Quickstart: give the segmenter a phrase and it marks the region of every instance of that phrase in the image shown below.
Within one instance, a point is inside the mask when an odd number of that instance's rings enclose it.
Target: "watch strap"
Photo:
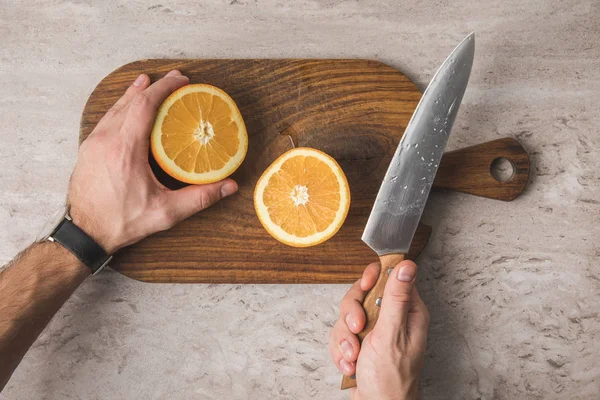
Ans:
[[[58,225],[53,234],[50,235],[50,239],[59,243],[72,253],[83,263],[90,268],[93,274],[97,273],[112,259],[99,244],[98,244],[87,234],[72,222],[69,218],[65,217],[62,222]]]

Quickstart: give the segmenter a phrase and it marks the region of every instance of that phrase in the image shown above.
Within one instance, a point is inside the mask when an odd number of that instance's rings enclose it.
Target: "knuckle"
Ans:
[[[404,358],[406,357],[406,352],[404,346],[402,346],[401,338],[395,335],[392,335],[388,332],[384,332],[375,330],[370,333],[370,344],[383,361],[387,363],[396,364]]]
[[[97,126],[85,140],[81,143],[80,150],[85,149],[90,146],[96,147],[103,145],[106,141],[106,137],[108,133],[106,129],[99,126]]]
[[[169,202],[169,192],[171,192],[167,189],[162,189],[164,190],[160,190],[154,191],[150,194],[148,196],[151,200],[150,206],[157,210],[160,209],[164,208]]]
[[[405,358],[406,354],[403,348],[397,343],[392,345],[390,350],[392,358],[394,361],[399,362]]]
[[[339,338],[343,336],[346,329],[345,326],[345,321],[343,321],[342,317],[338,318],[338,319],[333,327],[330,332],[330,340],[333,342],[337,342]]]
[[[423,315],[424,313],[425,325],[428,326],[430,325],[431,319],[429,311],[425,308],[424,311]]]
[[[344,325],[349,329],[356,329],[361,322],[364,312],[360,304],[357,301],[351,300],[342,303],[340,307],[340,318],[343,319]]]
[[[174,225],[176,217],[174,210],[170,207],[167,206],[166,197],[165,193],[160,193],[152,198],[150,205],[150,207],[154,212],[157,217],[157,221],[158,227],[162,230],[167,229]]]
[[[330,338],[336,337],[335,336],[339,330],[341,322],[342,322],[342,316],[335,321],[335,322],[330,331]]]
[[[402,292],[392,292],[388,297],[390,301],[391,302],[395,304],[403,304],[410,303],[411,301],[411,295],[410,293]]]
[[[353,300],[349,293],[342,299],[342,300],[340,304],[340,314],[345,314],[348,312]]]
[[[336,334],[336,330],[335,326],[331,329],[330,330],[328,336],[328,341],[330,345],[333,345],[335,341]]]
[[[122,108],[118,105],[115,105],[109,109],[104,116],[105,118],[109,119],[115,116],[121,109]]]
[[[370,332],[368,336],[369,342],[370,345],[377,347],[379,343],[380,344],[383,343],[387,336],[386,333],[381,333],[383,332],[379,329],[374,329],[374,330]]]
[[[111,139],[109,133],[105,130],[94,130],[91,135],[86,138],[81,144],[78,151],[79,156],[83,159],[96,159],[101,156],[105,157],[107,156],[111,156],[114,151]]]
[[[380,262],[371,262],[366,268],[366,269],[371,270],[377,270],[381,268],[381,266]]]
[[[150,204],[149,203],[150,208],[154,211],[159,212],[164,208],[165,208],[166,203],[166,199],[163,193],[160,193],[156,195],[151,197]]]
[[[127,170],[130,161],[126,155],[126,151],[120,140],[109,140],[111,141],[106,141],[103,145],[98,151],[102,153],[106,158],[108,162],[108,166],[112,168],[115,167],[121,170]]]
[[[360,299],[362,294],[362,290],[358,287],[357,286],[353,286],[346,294],[342,300],[341,304],[345,307],[347,307],[353,304]]]
[[[164,230],[168,229],[174,225],[176,221],[176,216],[172,208],[164,207],[158,211],[158,224],[160,229]]]
[[[203,210],[209,207],[215,202],[210,192],[206,191],[202,191],[199,195],[198,203],[200,211],[201,210]]]
[[[124,103],[125,103],[132,98],[135,94],[139,92],[140,88],[135,86],[132,83],[127,89],[125,93],[125,96],[123,96]]]
[[[341,361],[342,357],[342,355],[337,348],[337,347],[333,346],[335,347],[330,348],[330,355],[331,359],[333,362],[338,368],[339,370],[339,362]]]
[[[133,97],[132,102],[132,106],[133,106],[139,109],[143,109],[151,107],[151,104],[150,99],[146,93],[142,92],[140,92]]]

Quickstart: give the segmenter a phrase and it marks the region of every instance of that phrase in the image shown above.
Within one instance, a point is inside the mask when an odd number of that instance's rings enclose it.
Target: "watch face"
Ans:
[[[47,221],[44,225],[42,229],[39,233],[36,240],[39,241],[43,241],[47,239],[55,230],[59,223],[63,220],[67,213],[67,207],[65,206],[59,210],[52,215]]]

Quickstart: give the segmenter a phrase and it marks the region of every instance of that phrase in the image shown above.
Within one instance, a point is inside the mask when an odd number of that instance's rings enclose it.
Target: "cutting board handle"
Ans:
[[[443,156],[434,183],[434,188],[448,189],[488,198],[506,201],[511,201],[518,197],[525,189],[529,180],[530,162],[528,154],[517,140],[510,138],[504,138],[445,153]],[[500,159],[508,160],[508,166],[512,168],[513,173],[506,181],[497,180],[492,174],[493,164]]]

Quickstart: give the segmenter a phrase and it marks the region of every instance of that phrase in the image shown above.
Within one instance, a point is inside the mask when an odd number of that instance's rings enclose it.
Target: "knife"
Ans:
[[[399,262],[403,260],[408,251],[425,205],[469,79],[474,56],[475,42],[474,33],[470,33],[452,52],[437,71],[424,93],[412,116],[392,159],[378,193],[361,239],[380,257],[381,269],[375,285],[367,294],[363,303],[367,320],[364,329],[358,336],[360,342],[371,331],[376,324],[388,275]],[[342,389],[356,386],[356,380],[352,377],[343,376]]]

